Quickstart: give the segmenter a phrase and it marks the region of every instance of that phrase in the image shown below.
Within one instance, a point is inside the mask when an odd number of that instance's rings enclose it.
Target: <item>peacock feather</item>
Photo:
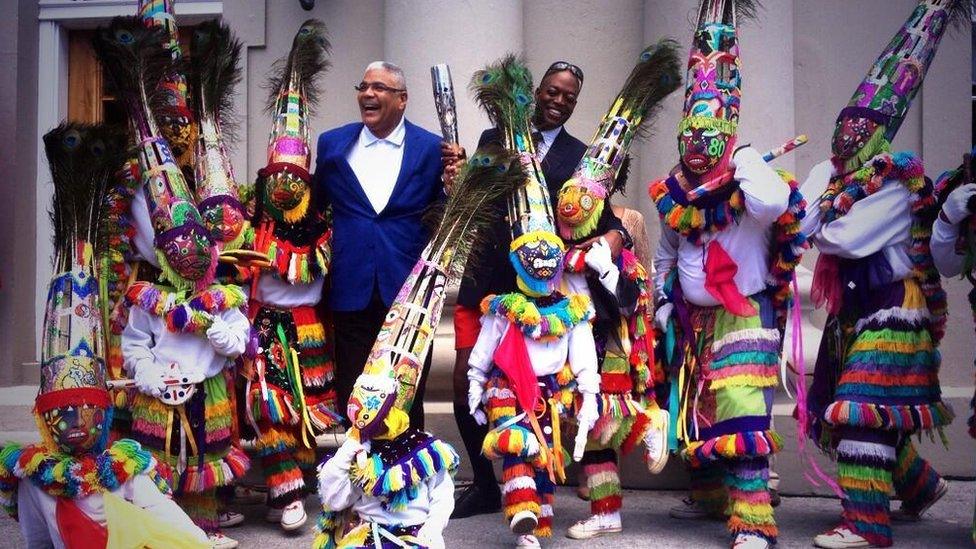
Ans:
[[[471,80],[470,87],[479,105],[487,114],[490,120],[500,132],[507,148],[521,152],[534,153],[530,124],[534,103],[532,91],[532,76],[522,59],[512,53],[502,59],[476,72]]]

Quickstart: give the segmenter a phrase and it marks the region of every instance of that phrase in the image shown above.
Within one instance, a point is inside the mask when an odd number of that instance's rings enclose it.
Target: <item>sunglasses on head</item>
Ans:
[[[558,61],[551,64],[544,74],[543,78],[555,72],[568,71],[579,80],[582,86],[584,79],[584,75],[582,70],[577,65],[563,61]]]

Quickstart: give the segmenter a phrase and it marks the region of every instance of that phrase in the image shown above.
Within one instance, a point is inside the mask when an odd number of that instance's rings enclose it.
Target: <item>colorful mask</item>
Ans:
[[[259,176],[264,178],[263,205],[276,220],[295,223],[303,219],[307,212],[311,197],[309,182],[310,178],[307,173],[295,165],[282,163],[270,165],[259,172]]]
[[[565,247],[562,241],[553,233],[541,231],[524,234],[511,243],[510,260],[515,269],[517,277],[516,282],[520,291],[530,296],[539,297],[551,294],[558,284],[562,273],[563,258]]]
[[[848,117],[838,119],[832,141],[832,153],[837,159],[846,160],[854,157],[874,138],[880,126],[876,121],[864,117]]]
[[[578,168],[574,176],[565,182],[559,192],[557,208],[560,236],[564,239],[581,239],[591,234],[595,229],[604,208],[605,201],[613,184],[614,169],[602,169],[599,174],[610,181],[603,182],[593,179],[586,179],[583,174],[584,170]]]
[[[689,173],[701,176],[723,166],[731,152],[731,147],[737,128],[741,90],[740,60],[736,29],[736,2],[732,0],[704,0],[700,8],[697,28],[693,40],[688,63],[683,119],[679,124],[679,151],[683,165]]]
[[[102,406],[86,404],[79,406],[70,406],[54,408],[42,414],[43,420],[59,449],[66,453],[78,456],[86,453],[96,446],[103,437],[103,432],[107,426],[107,409]]]

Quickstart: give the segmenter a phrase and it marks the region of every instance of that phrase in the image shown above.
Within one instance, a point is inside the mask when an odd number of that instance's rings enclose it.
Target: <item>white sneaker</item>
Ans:
[[[510,522],[510,528],[513,533],[518,534],[529,534],[534,531],[538,523],[538,519],[535,513],[525,510],[517,513],[513,516]]]
[[[763,537],[751,534],[739,533],[731,544],[731,549],[769,549],[770,545],[768,541]]]
[[[846,527],[839,526],[831,530],[814,538],[814,546],[826,549],[847,549],[865,547],[872,545],[864,538],[856,534]]]
[[[541,548],[541,545],[537,537],[533,535],[520,535],[517,539],[516,548]]]
[[[222,532],[217,532],[212,534],[208,535],[208,539],[213,549],[234,549],[239,546],[239,542],[226,536]]]
[[[236,526],[242,524],[245,519],[243,514],[232,511],[225,511],[218,514],[219,527],[226,528]]]
[[[646,460],[648,469],[651,474],[659,474],[667,464],[669,456],[667,438],[668,438],[669,414],[666,410],[660,409],[649,411],[651,418],[651,424],[644,438]]]
[[[266,522],[273,523],[278,523],[282,520],[283,510],[278,508],[268,507],[265,517]]]
[[[298,500],[290,504],[283,509],[280,524],[285,531],[293,531],[302,527],[307,522],[307,515],[302,501]]]
[[[587,519],[579,521],[569,528],[567,532],[567,537],[572,539],[583,540],[607,534],[618,533],[622,531],[621,519],[619,512],[614,512],[610,513],[593,515]]]
[[[260,490],[252,486],[238,485],[234,489],[234,502],[241,504],[262,504],[266,502],[268,496],[267,491]]]

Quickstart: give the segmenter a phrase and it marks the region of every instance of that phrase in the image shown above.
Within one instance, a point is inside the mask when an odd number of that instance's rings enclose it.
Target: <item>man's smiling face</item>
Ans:
[[[407,102],[407,93],[394,74],[386,69],[374,68],[365,72],[361,85],[362,91],[358,91],[357,98],[363,123],[375,135],[382,138],[387,136],[396,127],[403,115]]]
[[[571,117],[575,108],[580,87],[580,82],[569,70],[554,72],[543,78],[535,93],[536,105],[534,120],[536,128],[541,131],[553,129],[562,125]]]

